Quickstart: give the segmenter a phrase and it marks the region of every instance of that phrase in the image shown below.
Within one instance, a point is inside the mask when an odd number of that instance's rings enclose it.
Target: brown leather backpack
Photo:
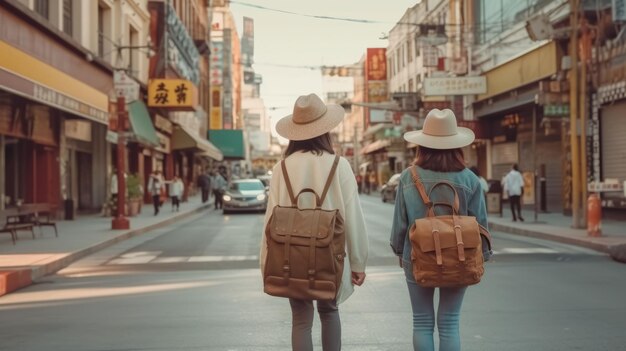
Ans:
[[[267,245],[267,255],[263,274],[264,278],[264,290],[268,295],[307,300],[335,300],[342,278],[345,254],[345,243],[344,222],[338,210],[323,210],[321,207],[333,179],[340,157],[336,156],[321,197],[311,188],[302,189],[295,197],[289,178],[284,159],[281,163],[282,170],[291,202],[290,207],[275,206],[265,229]],[[316,196],[316,207],[312,209],[299,209],[298,204],[299,195],[309,192]]]
[[[471,285],[479,283],[484,272],[483,245],[488,245],[490,253],[491,245],[491,238],[488,231],[478,223],[475,217],[459,215],[459,199],[458,194],[454,186],[447,182],[439,182],[433,185],[430,191],[440,186],[449,187],[454,193],[454,203],[432,203],[414,167],[412,167],[411,172],[414,183],[422,199],[428,208],[427,218],[416,219],[410,230],[409,235],[412,247],[411,257],[414,278],[419,285],[425,287],[458,287]],[[434,212],[435,206],[446,206],[452,208],[452,215],[437,216]]]

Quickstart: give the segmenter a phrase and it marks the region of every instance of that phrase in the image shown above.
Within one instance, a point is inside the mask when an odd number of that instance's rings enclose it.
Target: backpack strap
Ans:
[[[340,158],[339,155],[336,155],[331,169],[326,183],[320,199],[320,207],[324,201],[331,184],[334,178],[338,164]]]
[[[319,199],[319,203],[318,207],[322,205],[335,175],[339,160],[339,156],[336,155],[331,169],[323,191],[322,195]],[[293,189],[288,174],[284,158],[281,162],[281,166],[284,179],[286,183],[287,188],[292,205],[297,206],[297,199],[294,195]],[[304,189],[305,190],[310,191],[310,189]]]
[[[286,183],[287,188],[292,205],[297,205],[297,201],[294,195],[290,180],[288,174],[285,162],[285,158],[281,162],[281,166],[284,179]]]
[[[423,184],[416,170],[416,167],[410,167],[412,178],[417,189],[424,203],[429,209],[429,211],[432,207],[432,203],[430,199],[427,194]]]

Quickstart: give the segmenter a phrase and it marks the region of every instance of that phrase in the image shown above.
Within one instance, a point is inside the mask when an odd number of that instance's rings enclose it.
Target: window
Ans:
[[[408,92],[413,92],[413,83],[414,85],[413,79],[409,79],[408,86]]]
[[[104,11],[105,11],[102,7],[98,6],[98,21],[97,25],[98,35],[98,56],[103,58],[104,54],[104,37],[103,39],[104,31]]]
[[[413,55],[412,42],[410,38],[408,41],[407,39],[407,50],[406,52],[407,60],[410,64],[413,60]]]
[[[402,66],[401,62],[402,58],[401,49],[399,48],[397,49],[396,50],[396,66],[397,72],[399,72]]]
[[[72,14],[72,0],[63,0],[63,32],[64,32],[69,35],[72,36],[73,31]]]
[[[49,0],[35,0],[35,12],[47,19],[49,19],[49,8],[48,4]]]
[[[403,44],[401,47],[401,56],[402,68],[404,68],[406,63],[405,51],[405,47]]]
[[[138,50],[136,49],[130,48],[128,51],[129,62],[128,66],[129,74],[136,76],[139,76],[138,57]],[[134,47],[139,46],[139,35],[138,31],[131,26],[129,29],[129,46]]]

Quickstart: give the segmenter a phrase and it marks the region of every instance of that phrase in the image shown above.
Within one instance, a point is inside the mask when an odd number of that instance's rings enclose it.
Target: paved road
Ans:
[[[262,295],[257,259],[262,216],[257,214],[227,215],[207,211],[185,222],[126,241],[82,260],[40,283],[0,299],[0,350],[79,350],[83,351],[142,350],[289,350],[290,316],[287,301]],[[626,267],[591,251],[553,243],[494,233],[498,256],[488,267],[484,282],[468,291],[462,313],[462,337],[465,350],[623,350],[626,343],[623,324],[625,314]],[[403,276],[388,248],[388,234],[393,206],[374,197],[362,196],[370,236],[371,258],[367,281],[342,308],[344,350],[411,350],[410,309]]]

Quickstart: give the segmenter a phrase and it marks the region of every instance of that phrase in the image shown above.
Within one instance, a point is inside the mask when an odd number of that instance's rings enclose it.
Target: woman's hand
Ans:
[[[364,272],[354,272],[353,270],[352,274],[352,278],[351,280],[353,285],[361,286],[364,282],[366,275]]]

